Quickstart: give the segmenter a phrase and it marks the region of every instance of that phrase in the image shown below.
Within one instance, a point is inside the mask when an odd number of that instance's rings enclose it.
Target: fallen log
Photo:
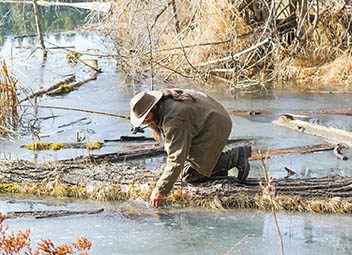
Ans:
[[[96,80],[98,75],[102,71],[98,68],[97,63],[97,61],[95,60],[84,61],[79,58],[77,58],[81,63],[87,66],[92,69],[87,77],[81,80],[75,82],[62,85],[46,93],[47,96],[55,96],[68,94],[70,92],[74,90],[76,90],[81,86],[86,83],[93,80]],[[87,63],[90,62],[92,63]]]
[[[293,111],[292,114],[307,115],[337,115],[348,116],[352,116],[352,108],[344,108],[340,109],[325,109],[314,111]],[[259,116],[257,115],[264,116],[268,116],[279,115],[279,113],[273,111],[265,110],[243,110],[229,109],[227,110],[230,115],[241,116]]]
[[[5,215],[6,219],[20,218],[27,217],[33,217],[37,219],[46,218],[59,217],[76,215],[89,214],[96,214],[100,213],[104,211],[105,210],[101,208],[101,209],[94,210],[74,211],[63,210],[59,210],[53,211],[55,210],[45,211],[17,211],[9,212]]]
[[[0,161],[0,193],[17,193],[33,195],[60,197],[69,197],[102,200],[100,201],[114,200],[123,201],[140,198],[148,200],[153,188],[161,173],[161,169],[148,170],[139,164],[104,164],[100,165],[88,164],[36,163],[25,161]],[[270,180],[274,194],[274,206],[279,210],[338,213],[352,213],[352,177],[328,176],[320,178],[291,179],[287,178]],[[199,184],[186,184],[178,181],[165,203],[169,205],[220,208],[241,208],[270,209],[270,204],[263,192],[262,188],[265,184],[265,178],[249,178],[243,184],[234,177],[218,177]]]
[[[114,163],[124,161],[142,159],[146,158],[151,157],[161,156],[166,154],[165,149],[159,146],[157,147],[152,147],[135,150],[129,150],[131,151],[113,153],[96,155],[92,154],[88,156],[80,156],[73,159],[59,161],[63,163],[78,162],[96,162],[94,163],[109,162]],[[336,146],[329,144],[318,144],[314,145],[300,146],[288,148],[274,149],[261,149],[260,151],[255,149],[253,150],[252,155],[248,160],[257,160],[261,158],[269,158],[276,155],[297,154],[301,154],[333,150]],[[229,144],[242,144],[246,143],[246,141],[233,139]],[[247,139],[247,145],[249,143]]]
[[[54,90],[59,88],[60,86],[71,83],[72,82],[76,79],[74,75],[72,75],[60,81],[46,89],[35,92],[31,94],[24,98],[25,99],[20,100],[20,104],[21,103],[28,100],[33,98],[42,96]]]
[[[273,121],[272,123],[280,126],[298,131],[302,133],[305,133],[321,137],[326,140],[336,144],[341,143],[345,144],[349,147],[352,147],[352,132],[350,132],[334,128],[311,123],[304,121],[295,119],[292,117],[286,115],[281,117],[277,120]]]

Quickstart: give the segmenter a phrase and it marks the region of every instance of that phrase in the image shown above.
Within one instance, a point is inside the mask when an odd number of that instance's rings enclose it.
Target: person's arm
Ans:
[[[162,175],[161,176],[158,181],[151,197],[151,201],[150,202],[152,206],[158,207],[158,206],[165,195],[170,191],[177,180],[184,166],[185,160],[189,152],[192,138],[186,123],[180,120],[172,120],[167,123],[164,128],[165,142],[165,149],[167,153],[167,162]]]

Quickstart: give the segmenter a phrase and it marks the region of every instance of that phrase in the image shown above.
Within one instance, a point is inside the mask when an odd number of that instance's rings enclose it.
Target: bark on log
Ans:
[[[324,139],[334,143],[342,143],[348,146],[348,147],[352,147],[352,132],[350,132],[330,127],[326,127],[321,125],[315,124],[310,123],[305,121],[297,120],[288,116],[282,116],[277,120],[273,121],[274,124],[287,128],[288,128],[304,133],[310,134],[324,138]]]

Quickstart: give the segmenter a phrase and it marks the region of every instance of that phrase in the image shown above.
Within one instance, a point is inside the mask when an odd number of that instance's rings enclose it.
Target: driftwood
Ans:
[[[43,218],[47,218],[58,217],[75,215],[90,214],[96,214],[100,213],[104,211],[104,209],[99,209],[95,210],[75,211],[61,210],[51,211],[53,210],[47,211],[18,211],[8,212],[6,215],[6,219],[18,218],[29,217],[33,217],[37,219]]]
[[[295,130],[304,133],[310,134],[321,137],[331,142],[336,143],[342,143],[348,146],[348,147],[352,147],[352,132],[350,132],[330,127],[326,127],[321,125],[315,124],[310,123],[305,121],[297,120],[292,117],[286,115],[281,117],[277,120],[272,122],[277,125]]]

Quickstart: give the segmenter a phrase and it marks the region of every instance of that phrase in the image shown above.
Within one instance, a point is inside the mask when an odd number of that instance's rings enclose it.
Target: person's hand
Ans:
[[[163,196],[157,192],[155,191],[154,190],[150,198],[150,205],[157,208],[161,204],[163,200]]]

